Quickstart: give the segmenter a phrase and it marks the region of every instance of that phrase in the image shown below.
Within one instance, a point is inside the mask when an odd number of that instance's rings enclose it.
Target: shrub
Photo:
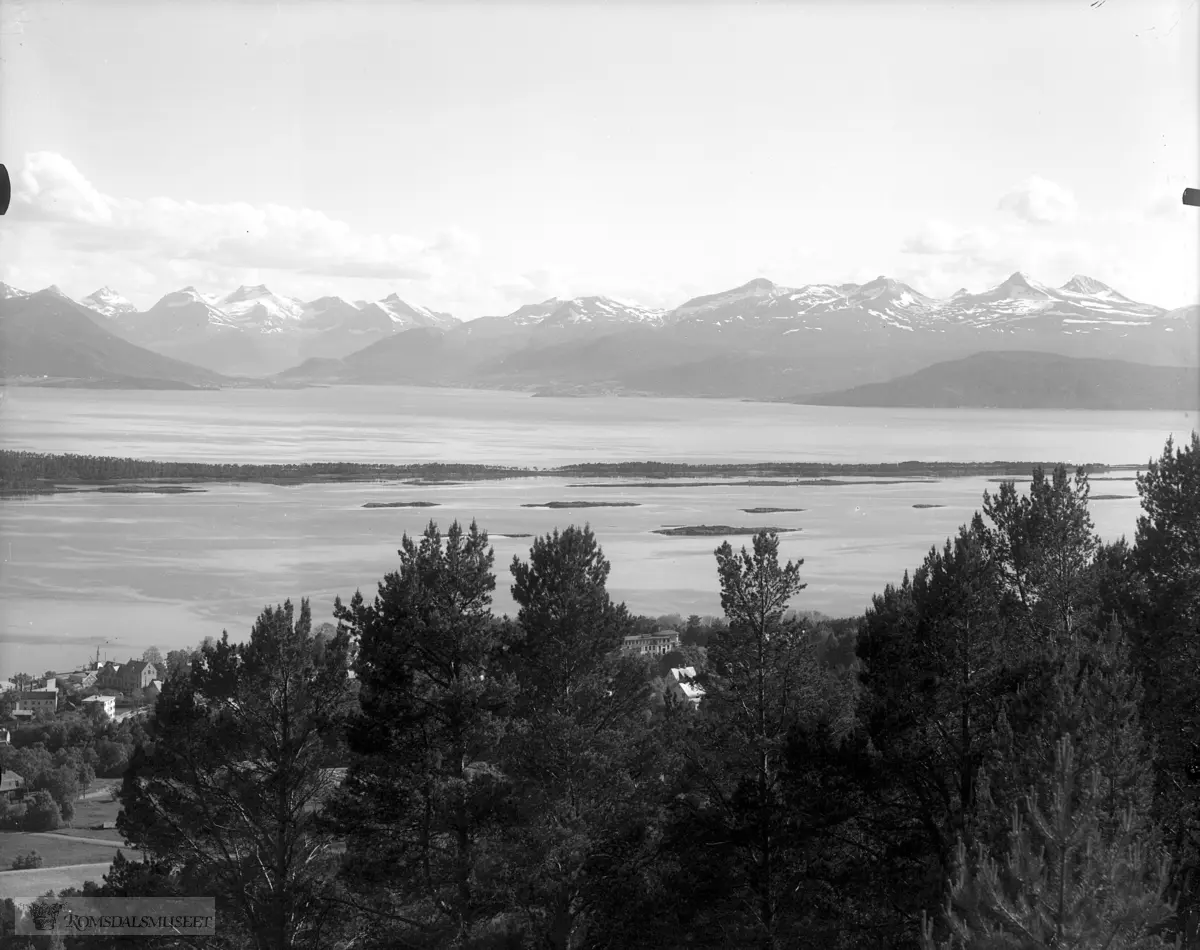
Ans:
[[[42,857],[35,849],[28,854],[24,855],[18,854],[13,860],[11,866],[13,870],[21,870],[42,868],[44,862]]]
[[[62,822],[61,812],[58,805],[49,791],[42,789],[35,792],[27,800],[22,830],[29,831],[50,831],[58,829]]]

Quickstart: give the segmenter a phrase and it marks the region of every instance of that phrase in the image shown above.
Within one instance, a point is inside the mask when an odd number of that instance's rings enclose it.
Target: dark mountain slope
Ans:
[[[965,358],[936,364],[909,375],[836,392],[792,397],[789,401],[809,405],[876,407],[1128,410],[1194,410],[1200,407],[1200,372],[1196,368],[1152,366],[1115,360],[1080,359],[1039,352],[1008,351],[976,354]]]
[[[12,297],[0,302],[0,377],[41,376],[86,379],[160,381],[204,387],[214,387],[228,380],[218,374],[150,351],[120,338],[94,322],[87,309],[48,289],[23,297]]]

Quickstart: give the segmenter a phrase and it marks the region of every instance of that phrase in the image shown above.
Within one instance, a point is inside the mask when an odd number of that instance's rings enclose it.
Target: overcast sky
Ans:
[[[1046,0],[1042,2],[528,5],[337,3],[79,2],[0,3],[0,152],[14,179],[14,205],[0,223],[0,280],[31,291],[54,282],[77,298],[106,283],[142,306],[185,284],[221,294],[248,282],[307,299],[326,293],[373,299],[390,293],[467,318],[504,312],[547,297],[602,293],[664,307],[764,276],[788,285],[896,276],[933,295],[985,288],[1018,269],[1052,285],[1087,273],[1138,299],[1173,307],[1200,300],[1200,209],[1180,207],[1180,191],[1200,184],[1197,0]]]

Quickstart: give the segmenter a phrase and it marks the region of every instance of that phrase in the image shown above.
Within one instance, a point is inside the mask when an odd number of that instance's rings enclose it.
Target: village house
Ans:
[[[98,695],[85,698],[82,702],[86,704],[99,704],[110,719],[114,719],[116,712],[116,701],[114,696],[100,696]]]
[[[669,629],[661,629],[651,634],[624,636],[620,652],[627,654],[661,656],[680,648],[680,636],[677,631]]]
[[[26,713],[32,715],[42,711],[52,714],[57,713],[58,699],[58,693],[57,689],[26,691],[17,695],[15,701],[15,714]]]
[[[87,689],[93,687],[96,683],[97,675],[96,671],[81,671],[68,674],[66,678],[67,682],[73,687],[81,689]]]
[[[672,668],[669,672],[668,684],[673,693],[681,699],[690,703],[694,706],[698,706],[704,695],[704,689],[694,682],[696,671],[694,667],[689,666],[680,668]]]
[[[99,688],[107,688],[116,689],[116,675],[119,665],[108,660],[96,670],[96,677],[94,681],[94,685]]]
[[[25,779],[19,774],[9,770],[4,770],[0,775],[0,800],[9,801],[22,797],[24,793]]]

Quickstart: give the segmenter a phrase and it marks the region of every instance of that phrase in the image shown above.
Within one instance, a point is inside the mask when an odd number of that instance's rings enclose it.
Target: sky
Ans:
[[[1050,285],[1086,273],[1137,299],[1172,308],[1200,301],[1200,210],[1179,203],[1183,187],[1200,185],[1200,20],[1196,0],[886,2],[517,4],[429,3],[2,0],[0,12],[0,155],[13,177],[13,205],[0,222],[0,280],[29,291],[54,283],[77,299],[107,284],[142,307],[186,284],[212,294],[259,282],[294,297],[401,298],[470,319],[556,296],[602,294],[665,308],[763,276],[788,286],[896,277],[931,295],[984,290],[1018,269]]]

